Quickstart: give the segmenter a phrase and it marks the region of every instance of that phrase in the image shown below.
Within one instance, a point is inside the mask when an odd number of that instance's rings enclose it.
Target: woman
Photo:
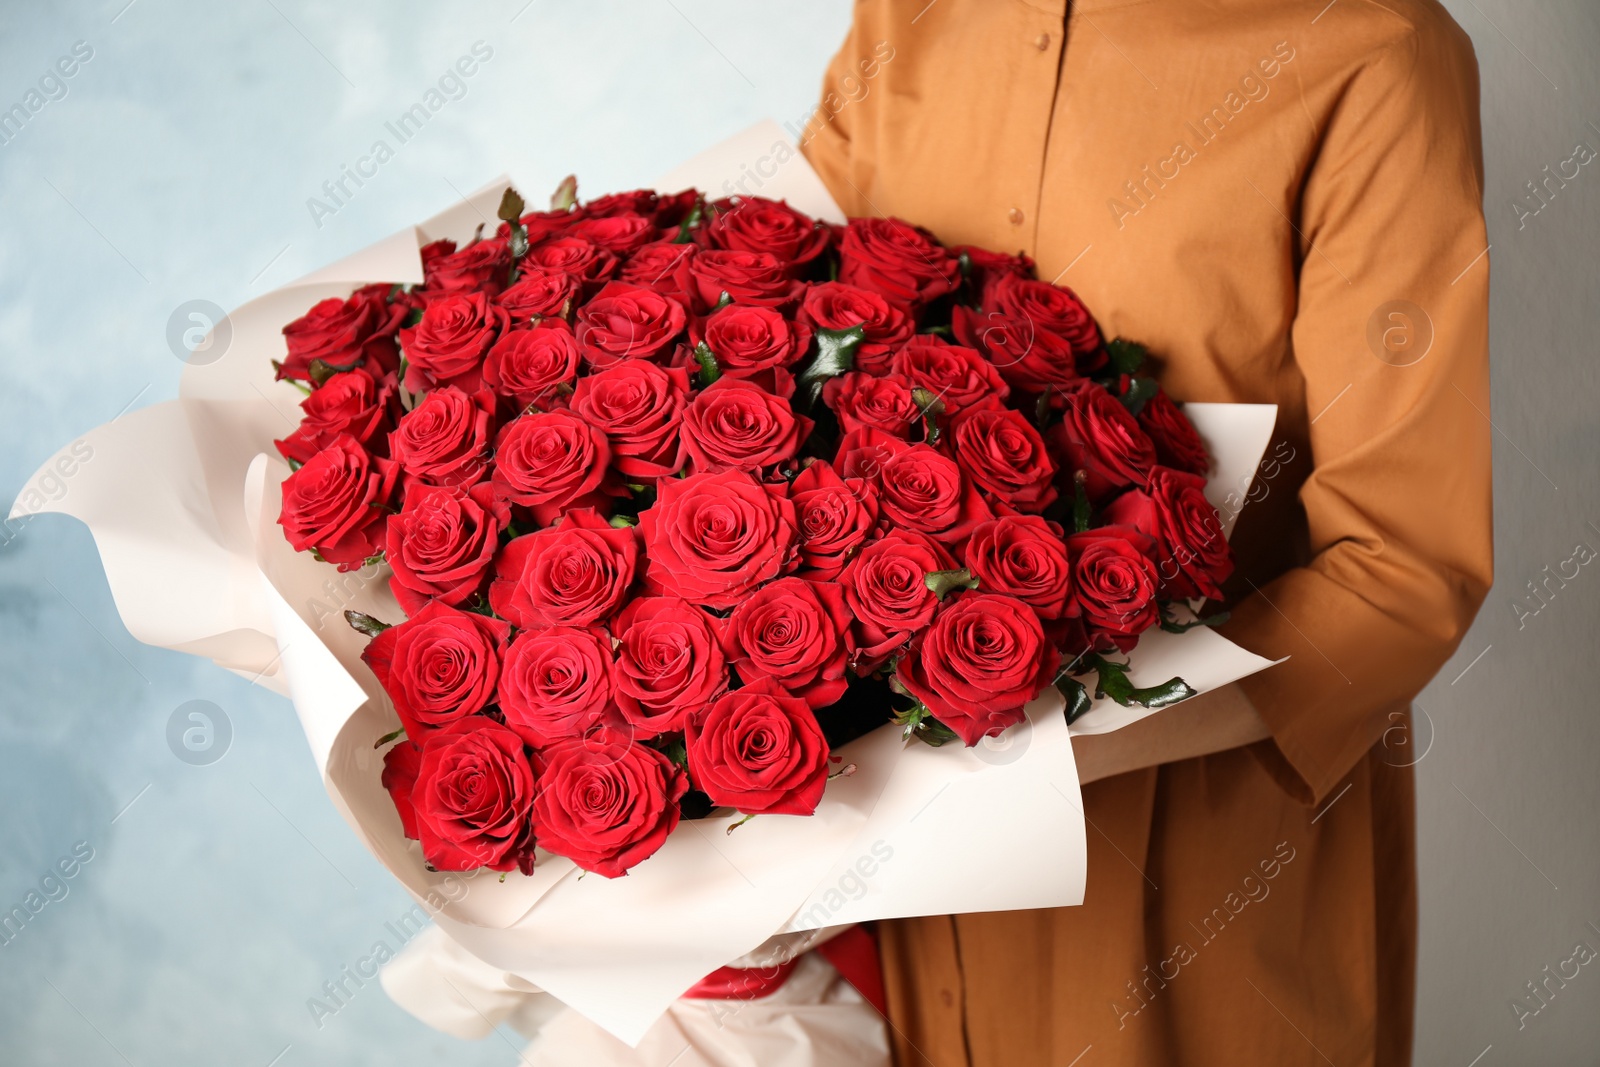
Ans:
[[[1466,37],[1433,0],[1218,0],[980,0],[861,0],[808,134],[806,153],[848,214],[902,216],[953,242],[1029,253],[1044,277],[1075,288],[1111,335],[1140,340],[1162,359],[1161,382],[1177,399],[1278,404],[1277,434],[1234,540],[1241,563],[1224,632],[1242,646],[1286,663],[1079,749],[1090,840],[1088,893],[1082,908],[914,919],[884,925],[882,942],[899,1063],[910,1065],[1406,1064],[1410,1057],[1415,925],[1410,701],[1457,647],[1491,581],[1490,448],[1486,341],[1487,267],[1474,57]]]

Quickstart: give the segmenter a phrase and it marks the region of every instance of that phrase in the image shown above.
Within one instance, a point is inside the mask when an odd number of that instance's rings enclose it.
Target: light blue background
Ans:
[[[0,153],[0,492],[6,501],[58,446],[125,409],[173,397],[181,367],[164,340],[170,313],[191,298],[234,306],[437,211],[503,170],[518,176],[533,201],[574,171],[590,194],[643,185],[683,157],[767,116],[797,122],[813,104],[821,71],[849,19],[845,0],[760,5],[679,0],[571,4],[371,2],[112,0],[90,5],[0,4],[0,107],[9,107],[80,39],[95,55]],[[338,818],[319,783],[289,704],[201,661],[138,645],[119,624],[88,532],[71,520],[45,515],[0,538],[0,908],[8,911],[80,840],[96,855],[0,955],[0,1062],[9,1065],[193,1065],[512,1064],[514,1038],[467,1044],[427,1031],[370,984],[318,1030],[305,1004],[326,980],[365,954],[410,903]],[[1568,559],[1577,540],[1600,548],[1595,320],[1600,178],[1591,166],[1520,230],[1510,200],[1581,140],[1600,148],[1599,11],[1591,0],[1452,0],[1449,7],[1474,38],[1482,67],[1494,307],[1498,584],[1455,660],[1421,698],[1434,734],[1418,769],[1422,906],[1418,1063],[1591,1063],[1600,1035],[1600,978],[1588,969],[1519,1032],[1509,1000],[1582,938],[1600,947],[1600,841],[1600,725],[1592,694],[1600,689],[1600,580],[1588,571],[1521,628],[1513,604],[1544,565]],[[319,228],[305,206],[480,39],[495,54],[420,134]],[[235,737],[222,762],[198,768],[175,759],[164,736],[173,709],[198,698],[224,708]],[[1285,2],[1311,19],[1326,1]]]

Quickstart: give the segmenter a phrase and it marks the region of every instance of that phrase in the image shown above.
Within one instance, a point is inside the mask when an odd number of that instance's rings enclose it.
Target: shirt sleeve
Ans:
[[[803,154],[849,218],[870,214],[865,194],[858,186],[863,179],[857,169],[852,132],[860,111],[855,106],[872,89],[871,79],[884,61],[883,50],[887,48],[892,59],[892,48],[885,40],[873,45],[868,23],[880,17],[876,11],[858,2],[850,30],[824,74],[819,100],[804,130],[800,147]]]
[[[1303,376],[1312,468],[1299,493],[1309,532],[1310,559],[1243,598],[1223,632],[1246,648],[1286,662],[1244,680],[1240,685],[1272,733],[1254,752],[1284,788],[1303,802],[1320,804],[1453,653],[1487,592],[1492,576],[1491,464],[1487,338],[1488,279],[1475,59],[1466,36],[1448,20],[1412,30],[1368,56],[1342,87],[1303,185],[1295,224],[1302,258],[1291,338],[1293,369]]]

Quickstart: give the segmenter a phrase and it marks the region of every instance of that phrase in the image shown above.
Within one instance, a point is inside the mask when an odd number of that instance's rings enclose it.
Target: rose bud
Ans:
[[[389,302],[390,285],[378,284],[360,288],[348,299],[329,298],[317,303],[303,316],[283,328],[287,349],[286,357],[277,367],[276,378],[310,382],[310,364],[319,361],[337,370],[365,367],[377,377],[399,366],[394,337],[408,310],[403,304]]]
[[[425,256],[423,290],[436,293],[485,290],[491,295],[500,290],[510,270],[511,254],[505,241],[497,239],[477,240],[457,252],[451,242],[438,242],[431,246],[437,254]]]
[[[391,455],[407,477],[433,484],[470,485],[483,479],[488,472],[494,397],[487,389],[470,395],[452,386],[429,391],[411,412],[406,413],[390,436]]]
[[[578,237],[558,236],[534,245],[522,262],[522,269],[537,268],[567,274],[583,286],[585,292],[592,292],[617,271],[618,257],[589,241]]]
[[[862,326],[864,339],[855,351],[854,369],[876,375],[888,374],[892,351],[914,335],[915,322],[905,310],[876,292],[836,282],[809,285],[795,316],[798,322],[816,329],[836,331]]]
[[[670,241],[657,241],[640,247],[630,255],[618,273],[618,280],[631,284],[649,288],[684,305],[690,303],[689,298],[681,283],[680,266],[698,251],[698,247],[690,243],[677,243]]]
[[[734,303],[751,306],[782,307],[791,304],[801,296],[804,287],[791,277],[785,263],[774,255],[764,252],[721,250],[712,249],[699,252],[679,267],[680,284],[689,296],[691,309],[698,314],[705,314],[718,306],[725,292]]]
[[[790,272],[798,276],[828,248],[832,238],[828,227],[789,206],[786,202],[751,196],[714,201],[710,219],[698,233],[710,248],[740,251],[770,253],[789,266]]]
[[[387,519],[387,560],[393,572],[388,584],[403,610],[412,615],[433,599],[454,606],[464,602],[483,589],[498,545],[499,534],[509,520],[508,508],[496,502],[492,487],[486,482],[467,488],[412,482],[405,489],[401,510]]]
[[[392,376],[375,379],[367,369],[358,368],[333,375],[301,402],[303,417],[298,427],[285,439],[274,442],[279,452],[287,459],[303,464],[341,434],[349,434],[359,444],[379,454],[387,452],[387,435],[395,408],[395,384]]]
[[[1205,476],[1212,468],[1212,459],[1203,441],[1193,425],[1177,404],[1163,391],[1159,389],[1140,410],[1137,420],[1140,426],[1153,441],[1158,462],[1164,466],[1195,475]]]
[[[611,282],[578,310],[574,332],[584,359],[596,369],[604,369],[624,360],[661,358],[668,354],[685,327],[686,317],[683,305],[651,289],[622,282]]]
[[[1081,469],[1086,475],[1085,490],[1090,501],[1099,501],[1124,487],[1143,484],[1155,462],[1155,446],[1123,404],[1102,387],[1084,379],[1064,392],[1063,421],[1050,430],[1050,439],[1061,451],[1063,473],[1069,475]]]
[[[824,403],[835,415],[843,431],[847,433],[860,428],[873,428],[895,437],[909,438],[911,429],[923,416],[913,397],[912,387],[908,381],[894,376],[882,377],[859,372],[849,372],[825,381],[822,395]]]
[[[748,471],[757,472],[792,462],[812,426],[811,419],[795,415],[789,401],[770,393],[751,382],[736,378],[721,378],[698,393],[683,412],[682,429],[692,472]]]
[[[561,271],[525,265],[521,268],[518,280],[495,298],[496,303],[506,311],[515,326],[526,326],[534,319],[567,319],[579,296],[579,285],[572,275]]]
[[[718,698],[730,685],[727,663],[712,625],[711,615],[678,597],[637,597],[630,601],[614,622],[619,641],[615,685],[617,702],[635,737],[642,739],[683,730],[687,713]]]
[[[723,650],[741,680],[747,685],[766,677],[814,708],[826,707],[839,699],[847,687],[845,672],[851,650],[849,638],[850,616],[841,587],[833,583],[817,583],[791,576],[771,582],[742,601],[720,627]]]
[[[413,393],[423,393],[443,385],[455,386],[470,394],[481,386],[483,360],[492,345],[509,326],[509,315],[503,308],[491,303],[487,294],[480,291],[449,294],[429,304],[417,326],[400,331],[401,343],[408,362],[404,382],[406,389]]]
[[[1060,392],[1080,379],[1075,353],[1067,341],[1036,326],[1026,318],[994,311],[980,312],[958,305],[952,310],[952,334],[960,344],[977,350],[991,363],[1010,387],[1028,393]]]
[[[691,777],[716,805],[727,805],[749,814],[811,815],[820,801],[828,779],[829,746],[810,707],[768,677],[725,695],[690,718],[685,740]]]
[[[828,581],[837,577],[856,550],[862,545],[877,522],[879,511],[876,489],[862,478],[841,479],[828,462],[819,460],[809,465],[789,484],[789,496],[795,507],[800,537],[799,550],[803,576],[819,581]]]
[[[932,335],[917,335],[898,349],[891,361],[892,372],[912,384],[932,392],[951,414],[989,400],[1002,401],[1009,395],[1009,388],[997,370],[974,349],[946,343]]]
[[[965,409],[952,421],[949,446],[958,464],[983,494],[995,505],[1032,513],[1041,512],[1057,498],[1054,482],[1057,469],[1041,436],[1020,412],[1005,408],[995,400],[979,406]]]
[[[546,407],[554,403],[564,390],[569,390],[578,373],[579,351],[571,330],[561,319],[550,319],[534,328],[508,331],[496,342],[487,355],[482,372],[484,384],[509,401],[518,412],[531,406]]]
[[[412,797],[418,773],[420,769],[421,747],[410,739],[403,738],[385,753],[383,770],[380,776],[380,784],[389,794],[402,823],[403,834],[407,839],[416,840],[419,836],[416,814]]]
[[[866,545],[838,579],[855,622],[855,637],[860,649],[858,671],[880,666],[915,633],[928,625],[940,604],[939,598],[926,584],[927,575],[957,569],[956,561],[943,547],[925,535],[906,530],[894,529]]]
[[[616,471],[630,482],[646,482],[675,474],[684,467],[687,457],[680,428],[682,415],[689,402],[688,372],[681,368],[664,368],[642,361],[626,361],[579,379],[569,403],[570,410],[606,434]]]
[[[392,495],[398,469],[392,461],[373,457],[349,435],[341,435],[283,480],[279,521],[290,544],[297,551],[315,550],[322,559],[348,571],[362,566],[366,559],[385,550],[385,508]]]
[[[1204,478],[1159,466],[1152,469],[1146,489],[1129,491],[1112,502],[1105,511],[1106,523],[1129,526],[1153,538],[1161,597],[1173,599],[1222,598],[1221,583],[1233,572],[1234,562],[1217,510],[1204,496]]]
[[[964,557],[967,570],[978,579],[980,590],[1014,596],[1031,607],[1044,619],[1059,619],[1066,614],[1071,592],[1071,566],[1063,532],[1059,525],[1034,515],[1007,515],[977,526],[966,546]]]
[[[505,655],[499,689],[499,702],[508,726],[535,748],[545,747],[563,740],[582,737],[598,726],[625,727],[613,702],[613,668],[611,640],[604,630],[557,627],[522,630]]]
[[[1018,276],[1008,276],[999,280],[986,299],[986,307],[1005,315],[1026,318],[1039,332],[1052,334],[1068,342],[1077,357],[1080,373],[1092,372],[1105,362],[1102,337],[1094,318],[1074,293],[1068,288]]]
[[[702,332],[703,341],[712,352],[723,377],[740,378],[755,378],[764,372],[792,368],[806,356],[812,337],[810,328],[790,321],[772,308],[732,304],[714,312],[705,320]]]
[[[538,788],[521,739],[514,732],[488,718],[479,716],[456,721],[434,732],[425,740],[412,796],[423,856],[439,871],[469,871],[484,867],[498,871],[518,870],[530,875],[534,863],[535,833],[530,814]]]
[[[1157,568],[1152,558],[1157,548],[1149,537],[1129,527],[1110,526],[1069,534],[1066,545],[1073,564],[1070,612],[1080,618],[1096,651],[1128,651],[1136,644],[1140,634],[1159,622]]]
[[[382,631],[368,643],[361,655],[391,699],[410,739],[421,743],[430,732],[478,712],[494,700],[510,628],[506,622],[432,602],[405,621]]]
[[[536,753],[541,789],[533,807],[541,847],[570,859],[581,868],[614,879],[656,852],[679,822],[679,801],[690,786],[681,769],[659,751],[629,741],[585,739],[560,742]]]
[[[914,639],[896,674],[902,687],[921,702],[971,748],[985,736],[995,736],[1025,719],[1024,707],[1051,679],[1060,655],[1047,639],[1033,610],[1013,597],[983,593],[963,593],[942,605],[931,626]]]
[[[492,484],[497,499],[531,509],[536,523],[547,526],[572,507],[595,507],[606,500],[600,488],[610,461],[610,449],[604,433],[588,421],[560,410],[524,415],[505,424],[497,438]]]
[[[861,430],[845,435],[838,452],[847,474],[872,472],[884,517],[902,527],[927,534],[948,545],[958,545],[968,537],[976,524],[994,517],[974,484],[964,476],[956,462],[926,444],[910,444],[872,430]]]
[[[645,586],[655,594],[673,594],[713,610],[729,609],[762,584],[795,568],[798,536],[794,505],[780,494],[783,489],[765,487],[748,474],[730,471],[659,481],[657,502],[640,514],[640,529],[646,546]]]
[[[640,562],[639,536],[634,528],[614,528],[592,508],[569,512],[555,525],[512,540],[500,550],[489,597],[494,611],[520,628],[561,625],[583,628],[600,624],[617,612],[633,582]]]
[[[840,240],[839,281],[877,292],[908,309],[918,308],[954,291],[960,282],[959,259],[938,244],[926,230],[896,218],[857,218],[849,221]]]

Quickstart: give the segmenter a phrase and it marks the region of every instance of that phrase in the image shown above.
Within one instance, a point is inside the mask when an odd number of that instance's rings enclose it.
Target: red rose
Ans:
[[[1212,458],[1196,429],[1178,405],[1161,389],[1142,406],[1137,419],[1139,425],[1153,441],[1158,462],[1162,465],[1192,474],[1205,476],[1212,468]]]
[[[967,592],[942,605],[931,626],[914,639],[896,674],[901,684],[971,748],[986,736],[994,736],[1025,719],[1023,706],[1049,683],[1061,657],[1047,639],[1033,610],[1012,596]]]
[[[440,602],[430,602],[405,621],[382,631],[368,643],[361,655],[391,699],[411,741],[424,742],[431,732],[478,712],[494,700],[510,628],[506,622],[452,608]]]
[[[466,489],[458,486],[433,486],[413,481],[405,489],[401,511],[387,519],[387,560],[393,570],[389,586],[403,610],[412,615],[433,599],[459,606],[483,588],[498,545],[499,534],[510,518],[506,507],[495,502],[493,487],[483,482]]]
[[[613,663],[610,637],[603,630],[556,627],[521,631],[505,655],[499,690],[499,703],[508,725],[533,747],[542,748],[564,740],[584,737],[597,727],[623,725],[613,703]]]
[[[952,311],[952,333],[959,342],[980,352],[996,369],[1009,386],[1029,393],[1058,392],[1070,386],[1079,379],[1076,357],[1069,343],[1053,334],[1038,328],[1026,318],[994,312],[981,313],[959,305]]]
[[[617,704],[639,739],[683,730],[688,713],[718,698],[730,685],[726,661],[707,612],[678,597],[638,597],[629,602],[614,622],[619,641],[615,684]]]
[[[1066,615],[1071,593],[1071,564],[1060,525],[1033,515],[1008,515],[977,526],[965,549],[964,558],[967,569],[978,579],[979,587],[985,591],[1012,596],[1028,604],[1044,619],[1057,619]]]
[[[310,365],[317,360],[336,370],[365,366],[377,376],[398,366],[394,335],[409,310],[402,304],[388,302],[392,287],[385,283],[360,288],[347,299],[329,298],[317,303],[303,316],[283,328],[287,349],[286,357],[277,367],[276,378],[310,381]]]
[[[946,343],[931,335],[917,335],[898,349],[891,361],[892,372],[916,386],[927,389],[943,402],[947,411],[952,414],[991,398],[1004,401],[1010,390],[997,370],[974,349]]]
[[[710,220],[698,231],[709,247],[728,250],[770,253],[789,265],[792,272],[798,272],[816,260],[829,247],[831,236],[828,227],[782,202],[758,197],[739,197],[714,201]]]
[[[786,264],[775,255],[763,252],[710,249],[701,251],[680,266],[680,284],[689,295],[692,308],[696,313],[704,314],[717,306],[725,292],[737,304],[777,307],[792,303],[803,289],[789,274]]]
[[[533,246],[523,261],[522,269],[534,267],[566,274],[588,287],[597,286],[615,273],[618,263],[616,256],[587,240],[576,237],[555,237]]]
[[[383,770],[380,776],[380,783],[389,794],[401,819],[404,836],[412,841],[418,839],[419,831],[412,796],[420,767],[421,747],[409,739],[402,739],[385,753]]]
[[[1081,357],[1094,357],[1103,347],[1102,337],[1093,317],[1073,292],[1068,288],[1015,275],[1002,277],[989,293],[986,305],[1004,315],[1024,318],[1040,331],[1056,335],[1069,343],[1074,352]],[[1094,369],[1089,364],[1082,369]]]
[[[788,400],[778,397],[741,378],[721,378],[695,396],[684,412],[682,422],[684,440],[694,472],[748,471],[755,472],[792,461],[813,424],[810,419],[795,415]]]
[[[658,481],[658,502],[640,514],[640,527],[647,549],[646,585],[654,592],[674,594],[713,610],[729,609],[762,584],[794,568],[798,535],[792,503],[748,474],[730,471]]]
[[[384,508],[392,494],[398,468],[389,460],[373,457],[350,436],[342,434],[282,482],[282,505],[278,521],[295,551],[313,549],[327,562],[338,564],[341,570],[350,571],[384,550]]]
[[[390,437],[390,454],[408,477],[433,484],[468,485],[481,480],[488,470],[494,395],[485,389],[470,395],[451,386],[430,390],[413,410],[404,415]]]
[[[854,365],[857,370],[878,375],[888,373],[891,351],[914,336],[915,323],[907,312],[878,293],[837,282],[809,285],[796,315],[797,321],[814,328],[838,331],[861,325],[865,338],[855,351]]]
[[[640,551],[636,529],[614,528],[592,508],[569,512],[556,525],[514,539],[504,546],[496,562],[495,578],[489,591],[494,612],[521,628],[558,625],[585,627],[601,624],[619,609],[638,570]]]
[[[652,218],[657,226],[665,228],[677,228],[693,214],[695,207],[702,202],[702,195],[698,190],[692,188],[668,195],[658,195],[654,203]]]
[[[1083,379],[1064,391],[1063,421],[1051,430],[1052,441],[1062,452],[1065,472],[1084,471],[1086,476],[1085,489],[1089,499],[1097,501],[1126,486],[1143,484],[1155,462],[1154,445],[1122,403],[1101,386]]]
[[[1040,434],[1020,412],[1005,408],[993,401],[987,404],[966,409],[953,420],[948,442],[959,466],[992,502],[1021,511],[1037,513],[1052,503],[1057,495],[1053,484],[1057,469]]]
[[[682,277],[680,267],[699,250],[695,244],[658,241],[643,246],[632,253],[622,267],[617,277],[624,282],[649,288],[683,304],[689,303],[689,298],[681,283]]]
[[[482,291],[447,295],[429,304],[417,326],[401,331],[401,343],[408,362],[404,385],[409,392],[422,393],[443,385],[452,385],[471,393],[480,387],[484,357],[496,340],[509,325],[509,315],[503,308],[491,303],[487,294]]]
[[[713,804],[730,806],[747,813],[810,815],[815,811],[827,784],[829,746],[809,705],[768,678],[726,694],[690,718],[686,739],[690,776]]]
[[[891,530],[882,537],[867,544],[844,571],[839,580],[856,623],[856,638],[859,644],[863,668],[880,664],[912,635],[928,625],[939,605],[939,600],[926,584],[928,574],[956,569],[956,561],[942,546],[925,535],[905,530]]]
[[[679,821],[679,801],[690,786],[682,771],[659,751],[626,741],[569,740],[551,746],[537,753],[541,789],[533,808],[542,847],[569,858],[580,867],[611,879],[626,874],[628,869],[657,852]]]
[[[569,403],[572,411],[606,434],[616,470],[631,482],[648,481],[678,473],[687,460],[680,428],[682,414],[688,403],[689,379],[684,368],[663,368],[644,361],[626,361],[579,379]]]
[[[884,516],[899,526],[927,534],[948,545],[964,541],[975,525],[993,516],[974,484],[964,476],[956,462],[926,444],[908,444],[869,429],[845,435],[839,450],[848,474],[856,464],[852,454],[867,451],[884,458],[864,465],[876,468],[874,478]]]
[[[842,589],[837,584],[812,582],[795,576],[774,580],[744,599],[722,623],[721,636],[724,651],[739,677],[747,685],[766,677],[815,708],[825,707],[840,699],[847,687],[845,672],[851,650],[848,635],[851,619]]]
[[[704,322],[703,340],[713,354],[723,377],[750,378],[767,371],[791,368],[804,358],[810,346],[812,334],[809,327],[789,321],[771,308],[732,304],[712,313]]]
[[[1067,539],[1068,552],[1073,561],[1071,610],[1081,619],[1093,647],[1104,652],[1116,648],[1125,653],[1135,645],[1140,634],[1159,622],[1157,598],[1159,578],[1152,556],[1156,548],[1149,537],[1129,527],[1103,527],[1071,534]]]
[[[659,236],[651,219],[638,214],[619,214],[607,216],[586,218],[574,224],[569,232],[574,236],[588,240],[605,250],[620,256],[630,253],[655,240]]]
[[[789,485],[789,496],[795,507],[800,539],[800,560],[805,576],[818,581],[828,581],[837,577],[857,548],[864,542],[876,523],[879,511],[876,491],[870,483],[860,478],[842,479],[827,461],[816,461],[806,468]]]
[[[979,295],[979,303],[984,307],[992,306],[988,295],[996,284],[1011,274],[1028,280],[1035,276],[1036,264],[1025,252],[1012,255],[992,251],[969,245],[951,246],[950,251],[958,257],[965,256],[968,262],[969,282],[973,291]]]
[[[412,797],[423,855],[439,871],[468,871],[483,867],[499,871],[518,869],[528,875],[533,870],[535,837],[530,815],[536,793],[535,777],[520,739],[514,732],[486,717],[473,717],[455,722],[432,733],[424,744]]]
[[[579,210],[584,219],[593,219],[627,215],[650,216],[655,210],[659,197],[654,190],[639,189],[607,194],[584,203]]]
[[[287,438],[274,442],[280,453],[286,458],[302,464],[340,435],[347,434],[370,450],[387,451],[386,435],[395,406],[395,388],[392,375],[377,379],[366,369],[358,368],[332,375],[301,402],[303,417],[299,425]]]
[[[503,285],[511,267],[511,254],[505,241],[497,239],[477,240],[457,252],[451,242],[437,242],[432,246],[439,254],[424,256],[424,289],[432,292],[484,290],[496,293]]]
[[[686,317],[683,307],[676,301],[648,288],[612,281],[578,311],[575,330],[577,341],[585,359],[596,368],[603,369],[627,359],[652,359],[665,355],[684,329]]]
[[[825,381],[822,395],[825,405],[834,413],[844,433],[863,428],[873,428],[895,437],[908,438],[913,425],[921,419],[921,412],[912,395],[912,388],[908,382],[897,377],[884,377],[853,371]]]
[[[839,281],[872,290],[909,309],[917,308],[954,291],[960,282],[959,260],[936,242],[927,231],[896,218],[859,218],[850,220],[841,237]]]
[[[531,329],[512,330],[503,334],[489,351],[482,370],[483,382],[500,396],[510,399],[518,410],[548,402],[576,379],[579,362],[578,346],[570,328],[560,319],[550,319]]]
[[[1158,466],[1152,469],[1146,489],[1126,492],[1111,503],[1105,511],[1105,522],[1133,527],[1154,540],[1157,572],[1163,597],[1174,599],[1204,598],[1221,599],[1221,583],[1233,572],[1234,562],[1216,509],[1204,496],[1205,480],[1195,475]]]
[[[496,296],[496,303],[508,313],[513,324],[521,326],[536,318],[567,318],[579,295],[578,283],[572,275],[562,271],[542,268],[525,264],[521,268],[518,280]]]
[[[600,488],[610,460],[610,449],[603,431],[566,410],[527,414],[506,423],[497,437],[492,484],[497,498],[532,510],[536,523],[549,525],[568,509],[579,506],[592,507],[604,501]]]

